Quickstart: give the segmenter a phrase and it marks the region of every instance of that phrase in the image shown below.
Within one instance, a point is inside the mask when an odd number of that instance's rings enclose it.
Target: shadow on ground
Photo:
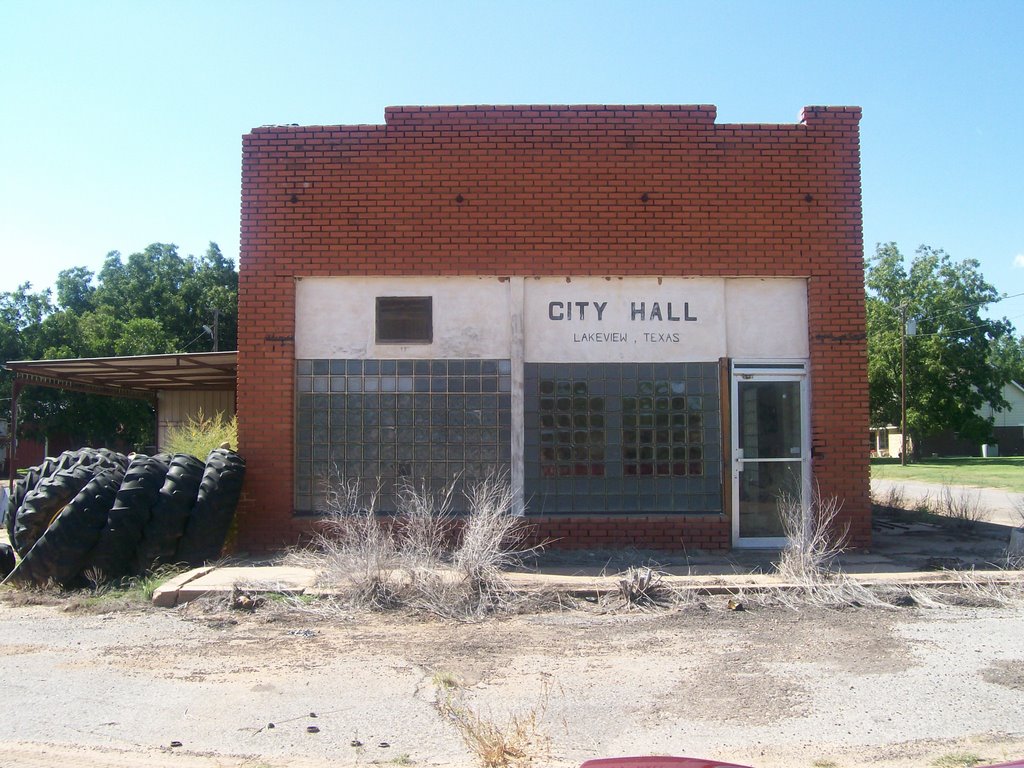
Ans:
[[[871,549],[846,552],[838,558],[837,565],[846,573],[903,573],[954,570],[996,570],[1005,568],[1012,526],[991,523],[952,521],[937,515],[876,507],[873,514]],[[631,567],[648,566],[673,575],[713,575],[773,573],[779,557],[779,549],[734,550],[714,553],[697,550],[673,552],[630,548],[568,551],[549,548],[528,556],[521,570],[557,575],[598,576],[620,573]]]

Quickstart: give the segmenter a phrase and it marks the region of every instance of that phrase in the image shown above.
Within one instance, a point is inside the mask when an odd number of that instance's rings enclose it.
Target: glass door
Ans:
[[[803,505],[807,498],[808,464],[808,435],[805,401],[806,376],[779,371],[757,370],[735,366],[732,391],[733,515],[733,544],[738,547],[780,546],[786,541],[779,511],[780,500],[787,499]]]

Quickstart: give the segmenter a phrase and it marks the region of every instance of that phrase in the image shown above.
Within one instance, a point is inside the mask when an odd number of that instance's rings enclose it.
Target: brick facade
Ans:
[[[806,107],[798,124],[716,124],[714,106],[652,106],[399,107],[386,109],[385,125],[260,127],[244,137],[239,300],[238,416],[240,449],[249,467],[240,513],[240,547],[253,551],[294,543],[310,521],[292,515],[295,278],[308,276],[597,275],[806,277],[810,351],[812,458],[814,480],[822,495],[841,499],[852,545],[870,544],[867,432],[868,427],[858,124],[859,107]],[[630,544],[666,548],[727,548],[730,538],[728,518],[659,516],[532,518],[540,537],[562,538],[565,546]]]

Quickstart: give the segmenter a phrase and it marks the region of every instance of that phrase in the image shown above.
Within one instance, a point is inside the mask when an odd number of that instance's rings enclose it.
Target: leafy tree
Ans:
[[[92,285],[93,273],[85,267],[75,267],[59,273],[56,283],[57,293],[57,304],[66,310],[81,315],[93,306],[93,300],[96,288]]]
[[[0,363],[11,360],[153,354],[212,350],[212,339],[202,326],[212,326],[217,309],[219,350],[235,349],[237,334],[237,270],[213,242],[201,257],[181,257],[175,245],[156,243],[124,259],[116,250],[109,253],[98,275],[81,266],[61,271],[56,282],[56,302],[51,291],[33,292],[29,283],[0,296]],[[83,443],[101,444],[120,439],[130,443],[152,443],[153,411],[146,402],[65,392],[39,387],[26,387],[19,401],[21,421],[30,437],[61,432]],[[12,374],[0,371],[0,397],[9,416]]]
[[[143,252],[132,254],[125,262],[117,251],[109,253],[98,277],[99,283],[92,297],[91,309],[104,312],[123,323],[142,318],[158,321],[163,331],[162,338],[147,336],[129,341],[121,339],[120,347],[144,350],[146,337],[156,346],[144,353],[160,353],[170,351],[207,351],[212,349],[212,338],[202,330],[214,322],[214,309],[218,312],[219,349],[224,350],[235,349],[237,334],[237,273],[232,263],[222,255],[219,248],[213,242],[202,257],[180,257],[174,245],[156,243],[148,246]],[[125,326],[120,333],[132,334],[139,327]]]
[[[983,440],[991,435],[991,423],[976,413],[983,404],[1005,407],[1000,391],[1008,378],[1005,371],[990,364],[991,347],[1013,329],[1008,320],[983,318],[982,309],[1001,298],[995,288],[986,282],[975,259],[956,262],[942,250],[921,246],[908,266],[895,243],[880,244],[866,266],[867,329],[871,418],[874,424],[900,424],[901,367],[900,363],[901,315],[916,320],[916,335],[907,339],[907,433],[927,435],[950,429],[967,438]]]
[[[29,359],[38,355],[42,349],[42,322],[53,310],[49,290],[32,294],[30,282],[19,286],[17,290],[0,294],[0,352],[5,360]]]
[[[1006,334],[994,342],[991,352],[991,364],[1003,373],[1005,377],[1024,386],[1024,336],[1016,337],[1012,334]]]

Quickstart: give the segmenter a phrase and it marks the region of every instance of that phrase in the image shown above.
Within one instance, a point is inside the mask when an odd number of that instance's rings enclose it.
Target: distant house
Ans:
[[[1002,395],[1009,405],[1005,410],[997,411],[990,406],[983,407],[979,413],[992,420],[996,429],[1006,428],[1015,429],[1019,434],[1024,426],[1024,385],[1015,381],[1011,381],[1003,387]]]
[[[1016,456],[1024,454],[1024,385],[1014,380],[1003,386],[1002,397],[1009,404],[1004,410],[997,410],[988,405],[983,406],[977,413],[993,421],[993,437],[986,452],[990,455]],[[961,456],[982,455],[983,449],[979,442],[959,437],[952,429],[938,434],[919,439],[921,455]],[[871,455],[899,457],[901,449],[901,434],[897,425],[871,428]],[[908,454],[914,449],[908,439]]]

